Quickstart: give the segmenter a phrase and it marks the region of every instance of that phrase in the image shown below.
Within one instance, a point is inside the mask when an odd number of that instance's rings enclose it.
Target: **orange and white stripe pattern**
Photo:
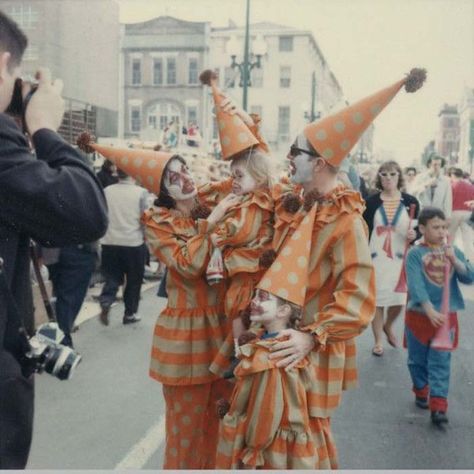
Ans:
[[[209,367],[224,340],[226,332],[226,320],[223,309],[224,285],[208,286],[204,275],[209,259],[211,245],[207,221],[199,219],[197,223],[191,218],[181,216],[178,211],[157,208],[146,213],[143,220],[146,227],[146,239],[151,251],[168,269],[167,285],[168,299],[167,306],[158,318],[154,331],[150,369],[150,376],[164,384],[173,385],[201,384],[216,380],[216,376],[209,371]]]
[[[225,298],[225,315],[231,320],[237,318],[240,312],[246,309],[252,298],[255,287],[264,272],[260,267],[259,262],[260,257],[264,251],[271,248],[273,235],[273,201],[269,190],[262,189],[243,197],[243,201],[237,207],[230,209],[226,215],[224,222],[214,230],[220,239],[218,245],[222,251],[224,265],[228,277]],[[234,350],[232,334],[229,333],[210,369],[214,373],[221,375],[228,368],[229,362]]]
[[[237,381],[229,411],[221,422],[216,465],[216,469],[237,469],[241,467],[271,469],[326,469],[337,468],[336,453],[330,430],[329,419],[320,419],[310,418],[306,392],[308,383],[312,375],[307,359],[300,361],[296,368],[287,372],[283,369],[276,368],[275,361],[268,359],[270,346],[274,340],[264,340],[242,346],[242,360],[235,370]]]
[[[364,205],[358,193],[339,186],[320,202],[314,203],[317,207],[311,242],[311,250],[308,269],[309,279],[300,329],[312,332],[317,337],[319,344],[317,350],[310,353],[308,357],[314,372],[308,394],[308,400],[311,417],[328,417],[339,404],[342,391],[357,385],[356,350],[354,338],[364,330],[372,319],[375,309],[375,277],[368,244],[367,229],[362,217]],[[278,230],[281,246],[293,233],[307,212],[301,209],[292,221],[281,220]]]

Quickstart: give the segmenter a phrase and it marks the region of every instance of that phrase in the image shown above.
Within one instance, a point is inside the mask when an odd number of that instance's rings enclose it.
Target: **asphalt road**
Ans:
[[[164,303],[164,299],[156,298],[154,288],[143,294],[140,310],[143,320],[135,326],[123,326],[121,322],[123,307],[118,305],[112,309],[110,327],[101,326],[96,317],[83,323],[74,338],[76,346],[84,358],[72,381],[61,382],[46,374],[37,377],[36,410],[34,437],[28,469],[112,469],[117,468],[158,469],[162,467],[164,435],[164,406],[160,384],[148,378],[148,362],[154,322]],[[339,451],[340,469],[474,469],[474,287],[466,291],[468,308],[460,316],[461,335],[459,348],[453,355],[449,414],[451,422],[443,432],[431,425],[428,412],[415,408],[406,363],[406,352],[402,349],[387,348],[383,358],[371,356],[372,336],[369,329],[358,339],[360,379],[360,388],[344,394],[343,402],[333,420],[333,430]],[[397,327],[401,336],[402,325],[400,320]]]

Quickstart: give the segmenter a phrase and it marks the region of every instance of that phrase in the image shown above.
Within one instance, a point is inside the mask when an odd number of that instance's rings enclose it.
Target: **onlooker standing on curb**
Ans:
[[[104,234],[107,224],[107,208],[100,184],[81,156],[57,134],[64,112],[64,103],[61,97],[62,81],[52,79],[49,70],[43,69],[38,72],[39,85],[26,108],[25,119],[27,131],[36,151],[36,158],[30,151],[28,141],[15,121],[5,113],[12,99],[15,81],[19,77],[21,60],[27,45],[27,38],[14,22],[0,11],[0,257],[4,262],[1,278],[4,278],[4,291],[0,293],[0,469],[25,469],[28,457],[32,434],[34,403],[34,376],[24,377],[19,360],[25,357],[19,333],[20,326],[8,304],[9,291],[28,331],[33,329],[33,308],[30,278],[29,245],[31,238],[44,245],[61,247],[67,245],[96,240]],[[20,101],[20,110],[26,106]]]
[[[112,162],[108,160],[104,160],[100,170],[97,174],[97,176],[101,183],[104,189],[109,186],[118,182],[117,172],[116,167]]]
[[[73,330],[75,320],[81,308],[86,295],[90,280],[95,267],[98,256],[98,252],[97,243],[87,243],[83,244],[71,245],[57,249],[57,258],[49,261],[46,257],[51,254],[49,249],[42,249],[43,261],[47,265],[51,282],[53,287],[53,293],[56,298],[55,311],[58,324],[60,328],[64,333],[64,338],[61,343],[73,348],[73,344],[71,333]]]
[[[416,181],[417,173],[417,169],[412,166],[408,166],[410,167],[405,167],[403,174],[405,183],[404,190],[407,194],[413,194],[413,189]]]
[[[446,162],[444,158],[438,155],[432,155],[427,162],[428,171],[419,175],[416,180],[411,189],[412,193],[419,201],[421,208],[428,207],[436,207],[442,210],[448,220],[451,218],[452,210],[452,193],[449,179],[444,175],[443,170]]]
[[[109,313],[111,305],[115,300],[118,289],[125,282],[123,295],[125,307],[125,312],[123,318],[123,324],[135,323],[142,319],[136,314],[139,306],[140,293],[143,280],[146,254],[146,249],[144,241],[144,230],[140,220],[142,215],[147,208],[148,191],[135,184],[134,180],[122,171],[118,170],[119,183],[106,187],[105,193],[109,210],[109,226],[106,234],[101,241],[102,247],[102,270],[106,280],[99,299],[101,307],[100,321],[105,325],[109,325]]]
[[[474,186],[467,180],[463,179],[463,171],[459,168],[455,168],[450,171],[450,176],[452,189],[453,203],[453,210],[452,217],[449,228],[449,233],[454,240],[458,227],[461,231],[464,249],[464,253],[470,261],[474,261],[474,234],[469,224],[472,212],[468,202],[474,200]]]

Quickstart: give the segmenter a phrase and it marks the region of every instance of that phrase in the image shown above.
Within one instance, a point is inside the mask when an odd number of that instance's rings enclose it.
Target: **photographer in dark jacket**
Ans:
[[[19,76],[21,59],[28,41],[15,23],[0,11],[0,256],[4,262],[4,276],[28,331],[32,332],[34,326],[29,268],[29,242],[31,237],[42,245],[62,247],[69,244],[89,242],[99,239],[106,232],[107,222],[106,203],[98,180],[77,152],[56,133],[62,119],[65,106],[61,97],[62,83],[58,80],[52,82],[49,70],[41,70],[38,74],[39,85],[26,108],[25,123],[36,152],[36,158],[31,154],[27,140],[14,120],[5,114],[12,99],[15,80]],[[3,290],[0,294],[0,469],[22,469],[26,466],[31,440],[33,413],[33,377],[24,378],[18,361],[21,350],[18,324],[12,316],[7,300],[8,292]]]

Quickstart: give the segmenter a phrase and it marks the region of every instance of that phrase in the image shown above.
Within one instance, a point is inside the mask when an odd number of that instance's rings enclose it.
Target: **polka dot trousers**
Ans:
[[[220,380],[205,384],[177,386],[163,385],[163,392],[166,404],[166,440],[164,469],[214,469],[218,439],[219,419],[216,410],[216,402],[222,398],[229,400],[232,391],[233,385],[225,380]]]

